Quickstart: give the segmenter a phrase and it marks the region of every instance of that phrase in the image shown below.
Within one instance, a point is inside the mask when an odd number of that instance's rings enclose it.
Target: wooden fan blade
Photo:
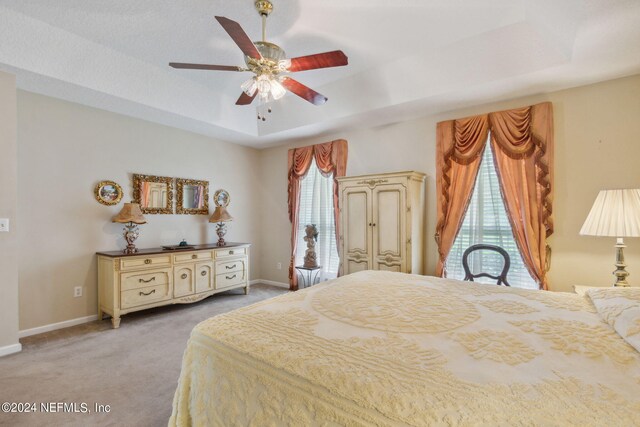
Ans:
[[[348,65],[348,57],[340,50],[311,55],[293,58],[290,59],[291,64],[287,70],[293,72],[315,69]]]
[[[172,62],[168,64],[173,68],[184,69],[192,69],[209,70],[232,71],[245,71],[241,67],[233,66],[214,65],[204,64],[179,63],[178,63]]]
[[[251,96],[247,95],[244,91],[242,93],[236,102],[236,105],[247,105],[251,104],[255,97],[256,97],[257,91],[255,92],[253,96]]]
[[[261,59],[262,57],[260,53],[249,37],[238,23],[225,17],[215,16],[216,19],[234,41],[246,56],[256,59]]]
[[[289,77],[285,77],[281,79],[281,84],[288,90],[311,103],[315,105],[321,105],[325,103],[328,99],[326,97],[293,79]]]

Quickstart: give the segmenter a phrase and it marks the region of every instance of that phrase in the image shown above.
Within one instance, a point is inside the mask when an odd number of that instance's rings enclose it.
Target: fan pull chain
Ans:
[[[257,120],[260,121],[266,121],[266,115],[264,112],[264,105],[262,104],[257,107]],[[272,109],[269,105],[269,107],[267,107],[267,113],[271,114],[272,113]]]

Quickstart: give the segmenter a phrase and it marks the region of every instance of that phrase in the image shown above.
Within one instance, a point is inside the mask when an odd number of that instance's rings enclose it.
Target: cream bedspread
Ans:
[[[170,425],[241,426],[500,425],[595,425],[606,426],[640,425],[640,354],[629,345],[599,316],[588,296],[514,289],[406,274],[366,271],[275,298],[207,320],[194,328],[184,356],[182,371],[174,401]]]

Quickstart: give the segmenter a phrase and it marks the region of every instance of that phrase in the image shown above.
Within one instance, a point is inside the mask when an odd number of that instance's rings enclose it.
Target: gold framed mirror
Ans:
[[[208,215],[209,211],[208,201],[209,193],[209,181],[176,178],[176,214]]]
[[[134,202],[139,204],[143,214],[173,214],[173,178],[149,175],[133,174],[133,198]]]

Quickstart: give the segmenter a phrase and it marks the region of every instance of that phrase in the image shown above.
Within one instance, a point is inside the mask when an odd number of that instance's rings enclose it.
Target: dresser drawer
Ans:
[[[170,287],[168,283],[155,286],[148,286],[148,287],[124,291],[121,294],[121,307],[124,309],[144,305],[151,304],[162,301],[171,299]]]
[[[237,259],[228,261],[220,261],[216,262],[216,273],[218,274],[235,272],[239,271],[243,271],[246,269],[246,265],[247,257]]]
[[[121,258],[120,263],[121,270],[128,270],[144,268],[153,267],[163,267],[171,265],[171,255],[163,255],[159,256],[140,257],[130,258]]]
[[[242,255],[246,255],[247,253],[247,248],[242,247],[244,248],[239,248],[219,249],[215,250],[215,255],[216,259],[232,257]]]
[[[120,277],[121,291],[124,291],[152,286],[163,285],[168,285],[170,282],[171,268],[151,271],[142,271],[126,273],[121,273]]]
[[[216,289],[220,289],[244,283],[246,282],[246,271],[243,270],[234,272],[218,274],[216,275],[215,284]]]
[[[212,251],[202,251],[204,252],[190,253],[172,255],[175,263],[180,263],[198,261],[204,261],[212,259]]]

